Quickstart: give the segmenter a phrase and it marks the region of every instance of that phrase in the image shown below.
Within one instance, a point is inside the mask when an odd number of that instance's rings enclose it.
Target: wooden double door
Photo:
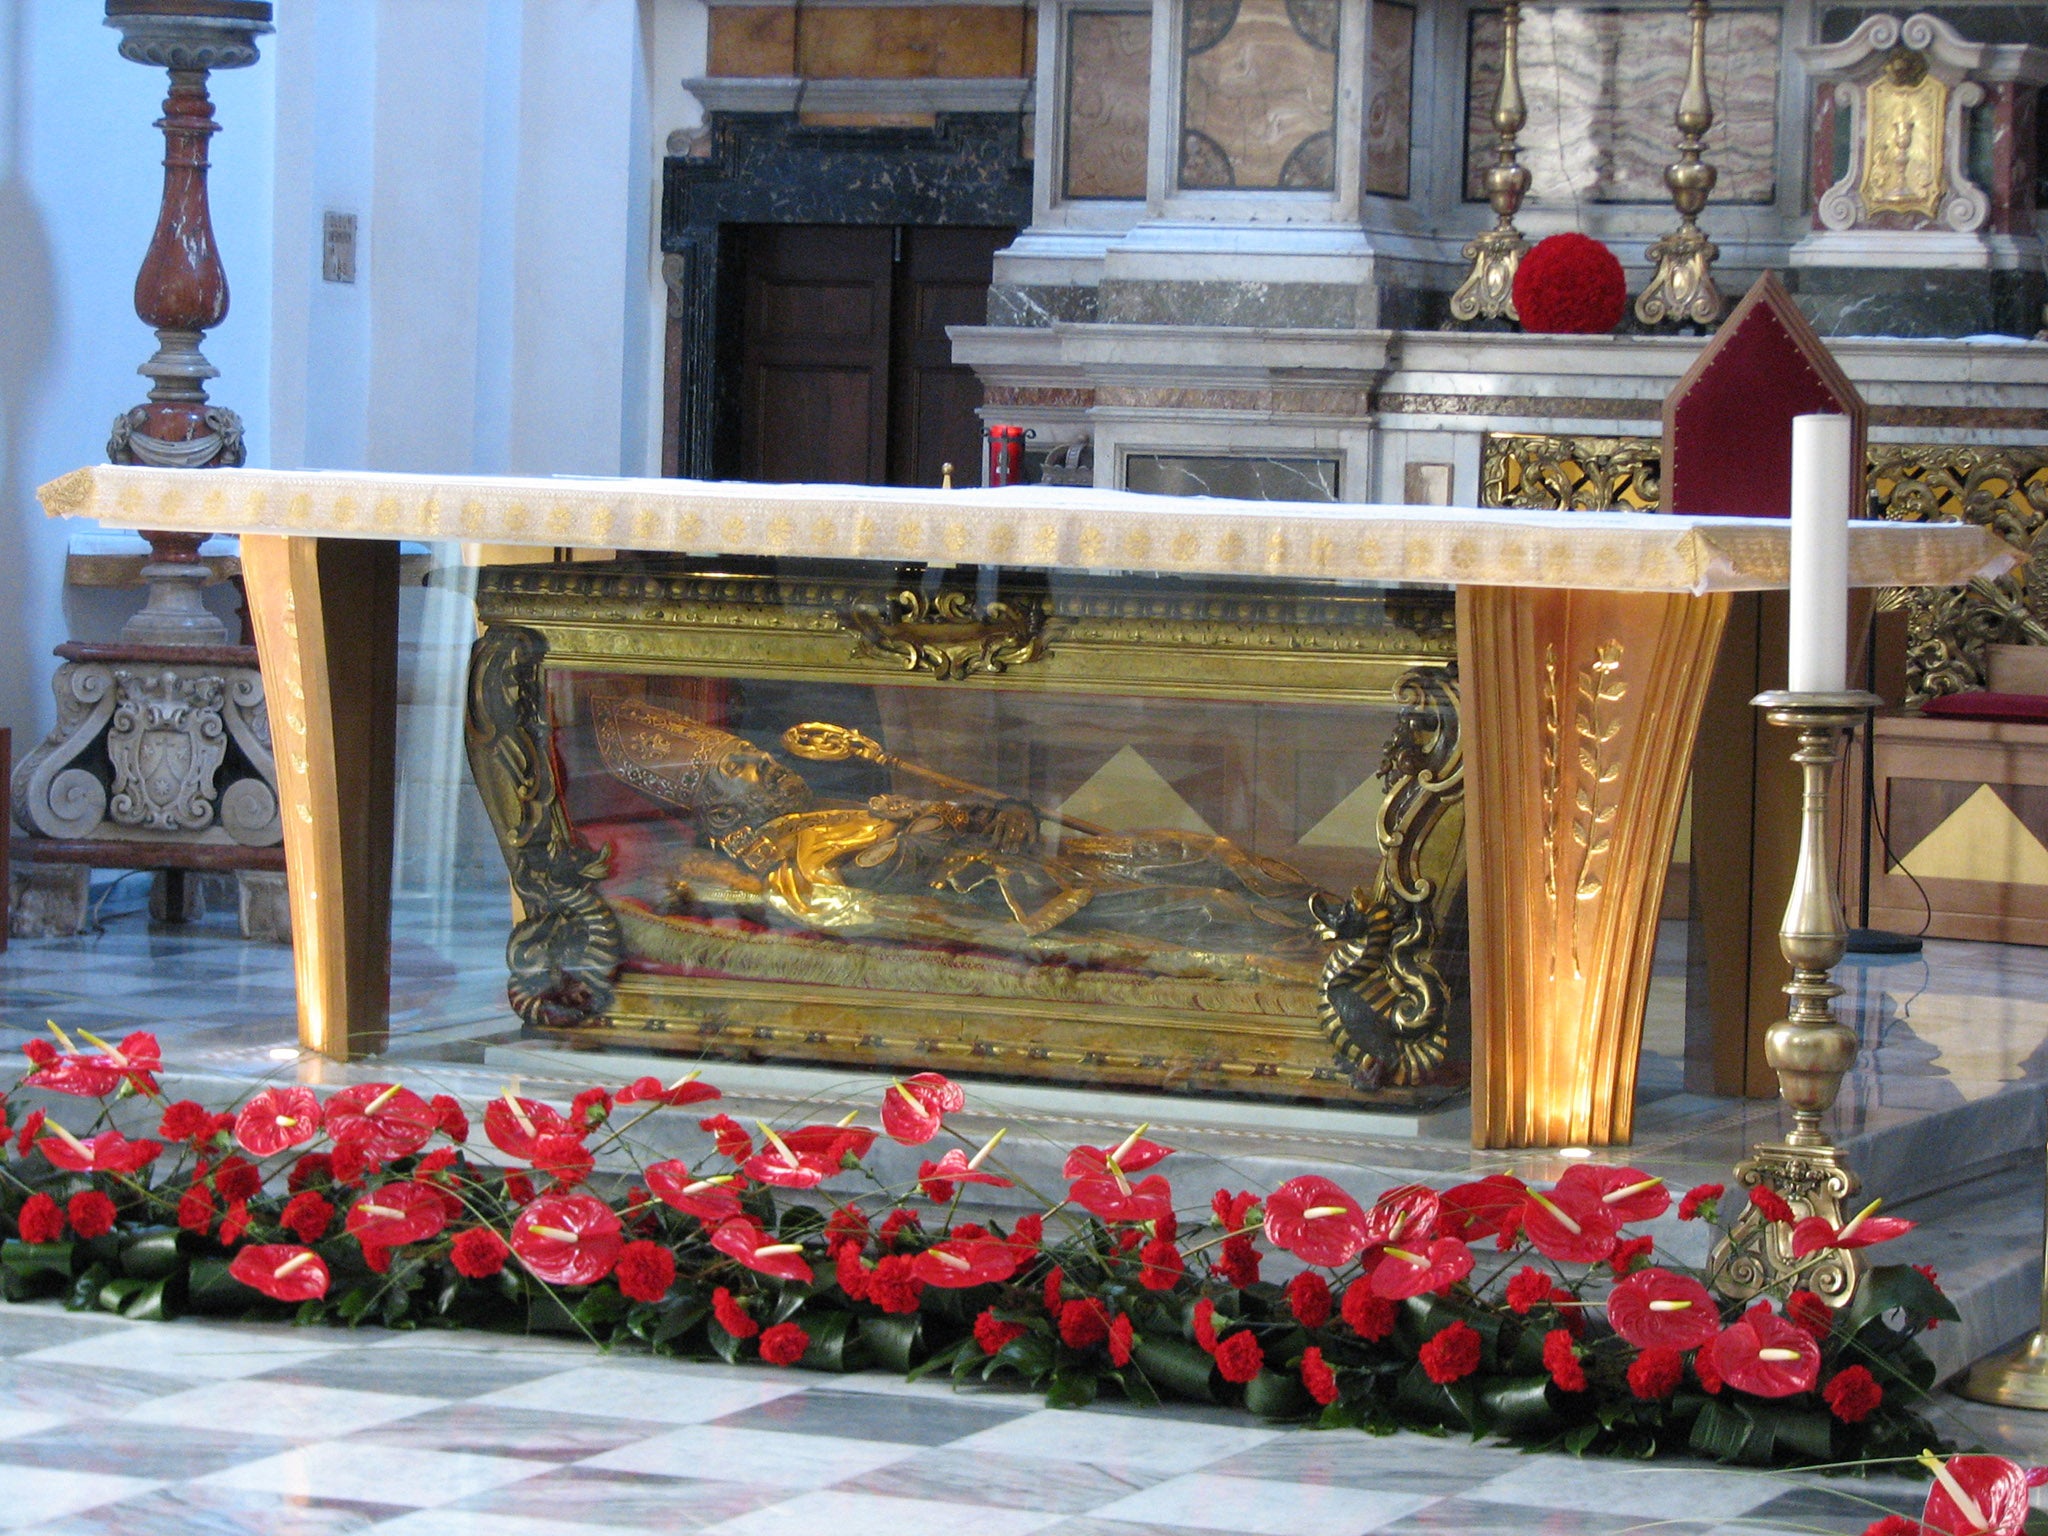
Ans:
[[[733,231],[745,295],[740,350],[740,476],[750,480],[937,486],[945,463],[952,463],[956,485],[979,483],[981,388],[971,369],[953,364],[946,326],[983,323],[994,254],[1015,235],[1008,228],[803,225],[759,225]]]

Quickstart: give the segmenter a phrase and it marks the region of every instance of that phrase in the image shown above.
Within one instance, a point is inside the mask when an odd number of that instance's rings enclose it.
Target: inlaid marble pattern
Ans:
[[[1376,0],[1373,9],[1365,162],[1365,191],[1404,199],[1410,192],[1413,96],[1413,63],[1416,13],[1414,7],[1396,0]]]
[[[1149,11],[1075,10],[1067,12],[1065,153],[1063,195],[1070,199],[1137,199],[1145,197],[1149,115],[1151,17]]]
[[[1182,43],[1183,96],[1179,185],[1188,190],[1231,188],[1327,191],[1335,185],[1333,124],[1338,36],[1338,0],[1189,0]]]
[[[1622,10],[1548,6],[1527,8],[1521,17],[1520,70],[1529,115],[1520,139],[1520,160],[1533,176],[1526,203],[1668,202],[1662,171],[1675,157],[1674,113],[1683,87],[1691,31],[1684,10]],[[1719,10],[1709,19],[1706,70],[1716,120],[1706,139],[1705,157],[1719,172],[1714,202],[1767,203],[1775,198],[1780,15],[1776,10]],[[1501,27],[1499,11],[1473,12],[1468,47],[1466,198],[1483,201],[1482,171],[1493,162],[1495,136],[1490,117],[1499,85]]]

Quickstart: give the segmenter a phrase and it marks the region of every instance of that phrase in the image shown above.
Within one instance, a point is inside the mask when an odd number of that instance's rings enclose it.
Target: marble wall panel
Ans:
[[[963,78],[1029,77],[1034,68],[1024,7],[935,4],[931,6],[823,6],[802,8],[796,35],[797,73],[810,79]]]
[[[1667,202],[1662,170],[1675,156],[1676,130],[1671,122],[1684,84],[1690,33],[1684,10],[1601,9],[1569,6],[1524,9],[1519,62],[1529,118],[1520,139],[1520,159],[1533,175],[1527,203]],[[1714,201],[1767,204],[1775,198],[1780,12],[1750,9],[1721,11],[1710,18],[1707,35],[1708,83],[1717,119],[1706,140],[1705,158],[1720,171]],[[1499,80],[1501,25],[1498,11],[1473,12],[1468,47],[1466,198],[1483,201],[1481,174],[1493,160],[1495,137],[1490,118]]]
[[[708,74],[714,77],[788,77],[795,74],[796,45],[796,21],[794,8],[775,6],[714,6],[709,12]]]
[[[1334,186],[1334,116],[1338,22],[1337,0],[1188,0],[1182,45],[1183,91],[1179,185],[1185,189],[1229,188],[1327,190]]]
[[[1146,194],[1150,84],[1151,16],[1149,12],[1076,10],[1068,12],[1065,142],[1062,195],[1070,199],[1141,199]]]
[[[1225,497],[1230,499],[1334,502],[1339,494],[1339,464],[1335,459],[1148,454],[1130,454],[1125,463],[1125,489],[1161,495]]]
[[[1409,195],[1412,139],[1413,69],[1416,12],[1413,6],[1394,0],[1376,0],[1373,9],[1365,166],[1365,189],[1368,193],[1404,198]]]

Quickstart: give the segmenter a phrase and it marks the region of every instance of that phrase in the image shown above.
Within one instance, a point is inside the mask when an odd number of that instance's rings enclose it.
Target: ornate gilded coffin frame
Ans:
[[[672,558],[484,570],[468,697],[467,742],[473,773],[505,855],[518,911],[508,950],[510,1002],[528,1027],[580,1039],[703,1054],[871,1065],[937,1065],[1009,1075],[1379,1102],[1433,1102],[1463,1084],[1463,791],[1452,596],[1448,591],[1059,578],[1049,598],[1043,576],[935,582],[924,571],[844,565],[771,577]],[[627,964],[634,924],[602,894],[608,853],[583,841],[564,806],[547,711],[549,670],[1140,695],[1170,698],[1395,705],[1398,722],[1387,742],[1360,743],[1360,757],[1381,753],[1380,872],[1372,885],[1302,914],[1328,951],[1321,978],[1295,1017],[1207,1012],[1174,1023],[1073,986],[1064,997],[978,997],[951,1004],[918,990],[782,979],[738,965],[711,976],[662,975]]]
[[[2048,448],[1947,444],[1871,444],[1866,460],[1866,486],[1875,515],[1903,522],[1965,521],[1984,526],[2031,556],[2048,518]],[[2048,562],[2030,560],[2005,576],[1953,588],[1889,589],[1878,596],[1880,608],[1907,610],[1907,705],[1986,686],[1986,645],[2002,643],[2048,645]],[[1481,470],[1482,505],[1588,511],[1653,509],[1657,506],[1660,445],[1651,438],[1488,433]]]

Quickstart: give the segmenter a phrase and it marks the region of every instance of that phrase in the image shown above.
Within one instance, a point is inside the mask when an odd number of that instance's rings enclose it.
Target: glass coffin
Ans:
[[[508,859],[517,905],[510,997],[531,1028],[686,1053],[1369,1102],[1435,1102],[1465,1085],[1462,787],[1450,594],[1425,590],[1265,586],[843,565],[752,570],[669,559],[485,570],[468,708],[471,765]]]

